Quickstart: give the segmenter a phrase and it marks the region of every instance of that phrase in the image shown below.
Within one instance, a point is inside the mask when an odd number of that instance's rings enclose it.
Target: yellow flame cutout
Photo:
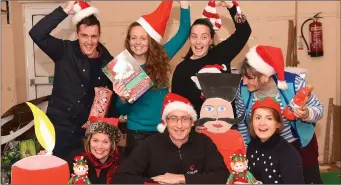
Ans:
[[[34,120],[35,132],[37,138],[42,147],[46,150],[47,154],[52,154],[52,152],[55,146],[55,130],[53,125],[49,119],[43,111],[36,106],[29,102],[25,102],[30,108],[31,109],[34,116]]]

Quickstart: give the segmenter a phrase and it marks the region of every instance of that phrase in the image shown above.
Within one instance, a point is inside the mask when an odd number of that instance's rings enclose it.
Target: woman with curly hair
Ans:
[[[178,31],[174,37],[163,46],[160,44],[163,34],[159,34],[160,31],[164,32],[172,6],[172,1],[162,1],[157,10],[150,14],[140,18],[137,22],[132,23],[129,27],[125,43],[125,47],[145,71],[152,80],[154,84],[154,87],[150,89],[132,104],[128,103],[126,97],[124,95],[125,88],[123,84],[113,83],[113,89],[119,97],[116,106],[121,115],[127,115],[127,145],[126,154],[129,155],[134,148],[143,140],[149,136],[157,132],[157,126],[161,121],[161,112],[163,100],[169,89],[169,83],[170,67],[169,62],[182,47],[185,43],[188,37],[190,28],[190,13],[189,6],[187,1],[180,1],[180,5],[181,9],[180,14],[180,26]],[[157,15],[158,20],[156,24],[148,23],[148,17]],[[154,25],[158,29],[152,29]]]

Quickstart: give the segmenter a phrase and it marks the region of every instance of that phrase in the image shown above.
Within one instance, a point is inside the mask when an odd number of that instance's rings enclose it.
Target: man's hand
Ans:
[[[76,1],[67,1],[65,5],[63,10],[66,12],[64,13],[71,14],[73,13],[73,8],[75,4]]]
[[[165,173],[164,175],[161,175],[153,177],[151,178],[156,182],[157,182],[161,184],[184,184],[185,182],[185,176],[180,174]]]
[[[216,4],[218,5],[216,6],[220,7],[224,7],[229,8],[229,9],[233,7],[235,5],[231,2],[233,1],[222,1]]]
[[[307,119],[309,116],[309,111],[307,107],[305,106],[297,108],[294,110],[294,115],[299,119]]]

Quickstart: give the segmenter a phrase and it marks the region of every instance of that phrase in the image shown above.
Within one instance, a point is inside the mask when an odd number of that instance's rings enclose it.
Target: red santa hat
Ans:
[[[221,73],[222,69],[224,71],[228,70],[227,69],[226,65],[222,64],[223,65],[215,64],[213,65],[207,65],[200,69],[201,70],[197,73]]]
[[[166,119],[169,113],[176,110],[183,111],[187,112],[191,117],[193,121],[196,121],[197,119],[197,115],[192,105],[188,99],[181,96],[177,94],[173,93],[169,93],[165,96],[162,109],[162,123],[158,124],[157,129],[159,132],[163,133],[166,127],[164,124],[166,123]]]
[[[76,1],[74,5],[73,10],[75,13],[74,17],[72,19],[73,24],[76,25],[83,19],[91,15],[95,15],[97,17],[99,16],[99,12],[97,8],[91,6],[87,3],[84,1]]]
[[[149,35],[151,37],[156,41],[160,43],[164,35],[166,27],[170,14],[172,6],[173,1],[162,1],[158,8],[153,12],[149,14],[141,16],[137,21],[146,31]]]
[[[281,115],[281,108],[279,104],[278,104],[274,98],[270,97],[266,97],[266,98],[256,101],[254,105],[252,106],[252,110],[250,111],[253,111],[258,108],[265,108],[263,107],[271,108],[275,110]]]
[[[246,55],[247,61],[249,65],[259,72],[265,75],[270,76],[276,73],[278,78],[278,88],[284,90],[288,88],[284,75],[284,60],[282,51],[280,48],[269,46],[257,45],[250,49],[250,50]]]
[[[216,6],[216,2],[214,1],[209,1],[204,10],[202,16],[202,18],[204,18],[210,21],[212,25],[214,30],[217,31],[219,30],[222,25],[222,22],[218,13],[217,14]]]

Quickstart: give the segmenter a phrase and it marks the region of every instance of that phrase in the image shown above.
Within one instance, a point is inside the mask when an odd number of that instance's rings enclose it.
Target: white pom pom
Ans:
[[[167,127],[163,124],[161,123],[157,125],[157,130],[161,133],[163,133],[166,128]]]
[[[279,89],[285,90],[288,89],[288,86],[286,82],[284,81],[278,81],[278,85],[277,85]]]
[[[222,64],[223,70],[224,71],[228,70],[227,69],[226,65],[224,64]]]

